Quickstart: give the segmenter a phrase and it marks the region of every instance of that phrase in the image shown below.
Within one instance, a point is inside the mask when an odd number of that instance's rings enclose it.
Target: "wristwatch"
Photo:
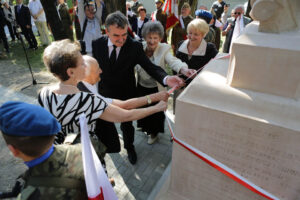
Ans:
[[[149,95],[146,95],[148,105],[150,105],[152,102],[151,97],[150,99]]]

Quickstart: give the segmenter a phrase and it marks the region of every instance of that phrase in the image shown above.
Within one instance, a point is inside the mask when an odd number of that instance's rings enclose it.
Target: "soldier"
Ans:
[[[172,31],[171,42],[174,52],[175,54],[178,47],[178,43],[183,40],[187,39],[187,26],[193,19],[191,15],[190,14],[191,9],[190,5],[186,2],[187,3],[184,3],[181,9],[181,14],[179,17],[179,23],[176,25],[175,26]]]
[[[81,145],[53,145],[55,135],[61,130],[61,126],[53,116],[42,107],[21,102],[7,102],[0,107],[0,129],[9,149],[15,157],[21,158],[29,168],[23,176],[25,183],[17,199],[87,199],[84,177],[82,160]]]
[[[151,16],[151,20],[154,21],[158,21],[163,25],[164,31],[164,37],[161,42],[166,43],[167,43],[166,27],[167,21],[167,17],[166,13],[163,12],[162,8],[164,4],[165,1],[163,0],[155,0],[156,7],[156,11],[153,12]]]

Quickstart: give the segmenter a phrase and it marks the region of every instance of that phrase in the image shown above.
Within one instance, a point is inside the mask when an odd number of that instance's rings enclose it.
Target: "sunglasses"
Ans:
[[[233,14],[237,15],[241,15],[241,12],[236,12]]]

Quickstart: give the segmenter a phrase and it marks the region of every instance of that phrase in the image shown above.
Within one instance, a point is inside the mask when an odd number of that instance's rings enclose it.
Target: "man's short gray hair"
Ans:
[[[145,37],[149,34],[155,33],[159,35],[161,39],[162,38],[164,37],[164,29],[162,25],[159,21],[152,21],[154,22],[149,22],[145,23],[142,30],[142,34],[143,38],[147,38]]]
[[[128,21],[125,15],[119,11],[115,11],[117,12],[114,12],[108,15],[105,22],[105,25],[107,29],[112,25],[116,25],[118,28],[122,28],[123,29],[128,25]]]

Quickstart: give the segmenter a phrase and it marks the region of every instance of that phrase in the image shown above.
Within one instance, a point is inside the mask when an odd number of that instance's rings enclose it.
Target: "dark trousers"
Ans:
[[[33,48],[37,47],[37,43],[36,39],[34,35],[31,27],[29,28],[24,27],[26,26],[21,26],[22,32],[24,35],[30,47]]]
[[[121,123],[121,129],[123,133],[124,147],[125,149],[129,150],[134,148],[134,144],[133,146],[134,140],[134,134],[135,130],[133,126],[132,121],[128,122],[125,122]]]
[[[6,35],[4,30],[4,26],[0,25],[0,38],[2,41],[5,49],[8,50],[9,48]]]
[[[97,119],[95,133],[100,140],[106,147],[107,148],[106,152],[109,153],[116,153],[120,152],[120,143],[118,133],[114,123],[105,121],[101,119]]]
[[[15,40],[15,35],[16,35],[11,23],[7,20],[6,19],[6,24],[7,26],[12,40]]]

